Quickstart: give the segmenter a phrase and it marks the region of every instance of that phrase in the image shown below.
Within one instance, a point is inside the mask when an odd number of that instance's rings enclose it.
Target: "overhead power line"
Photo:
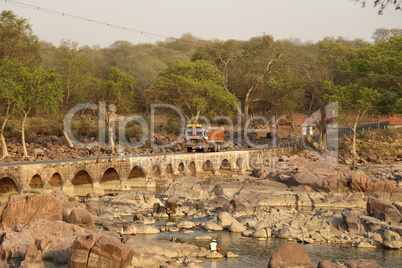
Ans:
[[[36,10],[55,15],[57,15],[65,17],[72,19],[89,22],[105,26],[112,28],[118,29],[134,33],[141,34],[148,37],[152,36],[154,37],[165,38],[165,39],[170,37],[153,33],[152,33],[145,31],[117,25],[100,21],[70,14],[58,11],[45,8],[28,4],[17,1],[9,0],[1,0],[1,1],[22,7]]]
[[[154,33],[136,29],[129,27],[121,26],[88,18],[83,17],[70,14],[63,12],[32,5],[12,0],[0,0],[0,1],[8,3],[25,8],[41,11],[47,13],[54,15],[62,16],[68,18],[76,20],[88,22],[108,27],[125,31],[146,36],[147,37],[156,41],[161,41],[156,38],[172,39],[180,43],[210,50],[224,52],[231,52],[231,51],[223,49],[216,48],[191,42],[187,42],[176,38]],[[402,78],[401,76],[397,76],[386,74],[370,74],[361,72],[351,71],[342,71],[338,69],[324,66],[306,64],[306,63],[286,61],[287,60],[279,60],[279,61],[290,64],[303,66],[304,67],[316,68],[325,69],[331,71],[344,72],[348,72],[356,74],[364,74],[370,76],[380,76],[398,78]],[[258,56],[250,56],[253,57],[260,57]]]

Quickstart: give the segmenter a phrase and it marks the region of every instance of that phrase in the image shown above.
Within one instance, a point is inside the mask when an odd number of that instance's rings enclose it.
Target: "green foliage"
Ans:
[[[106,105],[112,104],[116,106],[117,111],[120,113],[127,113],[133,110],[132,100],[135,95],[134,87],[135,83],[134,77],[128,73],[120,70],[119,68],[111,66],[108,70],[108,74],[106,78],[103,82],[103,84],[98,95],[101,101],[105,101]]]
[[[370,108],[381,95],[374,89],[358,85],[359,84],[348,84],[345,86],[337,86],[332,83],[328,81],[322,81],[323,87],[327,89],[329,93],[324,95],[324,100],[328,103],[338,101],[340,111],[341,110],[348,110],[359,111],[362,113]]]
[[[172,134],[177,136],[181,133],[181,129],[180,125],[176,120],[168,119],[167,123],[163,125],[162,132],[165,134]]]
[[[399,99],[402,98],[402,36],[392,36],[384,41],[380,41],[375,44],[367,44],[358,50],[356,58],[346,63],[342,66],[342,70],[348,72],[346,75],[360,85],[365,87],[369,87],[374,89],[382,94],[377,100],[377,106],[379,106],[379,111],[385,113],[400,111],[400,104],[398,104]]]
[[[9,114],[17,114],[17,103],[20,102],[21,95],[23,91],[23,78],[24,72],[26,68],[24,64],[17,59],[9,58],[3,58],[0,63],[0,99],[2,104],[0,110],[6,116]]]
[[[8,192],[4,195],[8,198],[14,195],[19,195],[19,192],[15,191],[12,191]]]
[[[60,86],[60,79],[54,70],[45,71],[40,67],[30,67],[23,70],[22,90],[21,95],[17,97],[16,107],[20,112],[21,116],[23,114],[28,115],[32,111],[40,111],[41,113],[56,114],[59,110],[59,102],[63,95]]]
[[[181,110],[188,119],[194,117],[197,121],[199,115],[206,116],[214,116],[220,114],[225,114],[229,115],[235,109],[237,100],[235,96],[225,91],[223,86],[224,80],[217,72],[216,68],[208,62],[204,61],[186,62],[174,60],[170,62],[167,68],[159,73],[156,83],[145,92],[149,97],[149,102],[154,103],[161,103],[172,104],[181,109]]]
[[[30,193],[35,194],[40,194],[40,191],[36,190],[30,190]]]
[[[367,140],[371,138],[372,137],[372,133],[371,133],[368,131],[362,131],[360,134],[359,132],[358,139],[365,140]]]
[[[98,87],[98,80],[94,78],[93,74],[84,71],[88,63],[85,54],[79,51],[78,47],[78,43],[68,40],[62,40],[60,46],[50,52],[55,55],[56,59],[53,59],[54,65],[61,78],[60,77],[61,84],[60,86],[64,97],[60,101],[60,106],[63,117],[70,109],[76,105],[84,102],[93,101],[97,98],[93,97],[93,92],[96,92]]]
[[[38,37],[33,34],[31,26],[26,19],[17,17],[12,11],[3,10],[0,16],[0,60],[7,58],[13,58],[17,59],[21,62],[30,66],[36,65],[40,61],[39,46]]]
[[[53,135],[58,136],[62,134],[62,130],[61,126],[56,119],[52,118],[46,118],[32,117],[28,122],[27,131],[26,129],[27,134],[31,133],[47,135]]]
[[[56,259],[54,255],[49,254],[45,254],[42,258],[43,262],[44,261],[54,262]]]
[[[390,129],[386,128],[388,129],[382,129],[377,132],[376,135],[378,135],[384,138],[388,137],[397,138],[398,136],[398,131]]]

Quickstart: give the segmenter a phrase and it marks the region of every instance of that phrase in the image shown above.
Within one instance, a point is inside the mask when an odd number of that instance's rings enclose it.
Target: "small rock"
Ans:
[[[230,252],[227,252],[225,256],[227,259],[232,258],[239,258],[239,255],[238,255],[234,253],[229,251]]]

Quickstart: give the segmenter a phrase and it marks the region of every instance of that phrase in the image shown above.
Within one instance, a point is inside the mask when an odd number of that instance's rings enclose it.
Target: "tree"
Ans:
[[[378,7],[378,14],[381,15],[382,15],[384,10],[385,10],[388,5],[392,5],[395,6],[395,10],[402,10],[401,7],[401,1],[399,0],[374,0],[374,7]],[[365,7],[367,1],[365,0],[353,0],[356,2],[360,2],[362,3],[362,7]]]
[[[392,29],[378,28],[380,29],[376,29],[376,30],[373,34],[372,38],[373,38],[375,42],[386,41],[389,37],[396,36],[401,36],[402,34],[402,29]]]
[[[236,58],[235,64],[236,68],[236,73],[233,75],[237,78],[234,83],[237,88],[237,96],[244,102],[243,115],[243,120],[247,121],[249,117],[249,110],[253,101],[260,98],[260,93],[266,89],[265,84],[275,72],[276,64],[282,56],[281,47],[271,36],[265,35],[264,36],[251,39],[242,46],[242,51],[240,56]]]
[[[380,96],[380,94],[374,89],[366,87],[356,84],[350,83],[344,86],[339,86],[335,85],[331,82],[327,81],[323,81],[324,87],[328,89],[330,93],[325,95],[323,99],[330,103],[338,100],[339,109],[354,112],[354,115],[351,119],[347,114],[341,115],[341,119],[346,123],[353,133],[352,138],[352,148],[351,152],[353,156],[358,157],[356,149],[356,135],[357,125],[359,121],[373,105]]]
[[[349,77],[353,76],[356,81],[363,86],[372,88],[381,93],[381,97],[376,104],[379,112],[384,113],[402,112],[401,110],[397,111],[397,103],[401,101],[402,97],[402,36],[392,36],[384,41],[380,41],[375,44],[367,44],[358,50],[355,58],[347,62],[342,68]]]
[[[318,43],[320,50],[317,54],[317,64],[325,68],[315,69],[312,76],[308,74],[309,79],[313,80],[314,90],[310,91],[311,101],[310,108],[314,106],[313,110],[309,109],[309,117],[312,111],[319,110],[321,116],[318,123],[319,135],[318,149],[325,150],[326,148],[327,121],[326,106],[327,104],[325,96],[327,94],[331,94],[334,92],[328,91],[331,87],[326,86],[326,83],[331,83],[335,85],[345,85],[354,77],[351,72],[342,72],[344,66],[356,58],[358,49],[359,49],[367,44],[360,39],[350,40],[338,37],[337,39],[330,37],[332,38],[326,38]]]
[[[26,19],[17,17],[12,11],[8,11],[4,10],[0,15],[0,59],[7,58],[15,58],[19,59],[22,63],[27,64],[31,66],[39,63],[40,59],[39,48],[39,44],[38,37],[33,34],[32,30],[31,25],[29,25]]]
[[[236,95],[235,90],[233,87],[233,80],[231,75],[235,68],[234,64],[234,60],[239,56],[240,50],[240,42],[233,40],[228,40],[226,41],[211,41],[203,46],[198,48],[192,57],[191,61],[201,60],[205,60],[215,65],[218,71],[222,76],[224,80],[224,84],[223,85],[226,92]],[[237,110],[239,115],[243,117],[243,113],[241,109],[241,106],[237,106]]]
[[[108,104],[112,104],[116,106],[116,110],[123,114],[126,113],[132,112],[134,108],[132,102],[132,100],[135,95],[135,80],[133,76],[126,72],[122,71],[116,67],[112,66],[108,68],[108,72],[107,76],[104,80],[100,91],[97,96]]]
[[[117,119],[117,112],[123,113],[127,113],[134,110],[133,103],[133,99],[135,95],[134,87],[135,83],[134,77],[116,67],[108,67],[108,75],[104,80],[97,94],[99,101],[104,101],[106,105],[104,113],[106,115],[106,119],[108,126],[109,140],[109,144],[113,152],[115,146],[114,142],[114,138],[113,127],[109,120],[112,118]]]
[[[237,100],[235,96],[225,91],[223,84],[224,80],[221,75],[217,72],[216,67],[206,61],[187,62],[175,60],[169,63],[167,68],[159,73],[157,80],[153,86],[146,91],[150,102],[171,104],[181,109],[187,119],[194,118],[197,122],[200,115],[207,116],[213,116],[219,114],[224,114],[229,115],[236,107]]]
[[[3,58],[0,63],[0,101],[2,104],[0,107],[0,111],[3,116],[3,121],[1,125],[0,132],[0,138],[2,146],[2,155],[1,160],[9,156],[7,149],[6,141],[4,135],[4,131],[8,121],[12,115],[16,113],[16,104],[18,103],[18,99],[22,92],[22,73],[24,66],[18,59]]]
[[[69,110],[77,104],[86,100],[86,94],[96,87],[97,82],[91,73],[85,73],[84,69],[86,66],[86,58],[78,49],[78,43],[67,40],[62,40],[60,45],[56,50],[56,54],[58,59],[57,70],[61,76],[61,85],[63,93],[63,98],[60,105],[61,109],[61,114],[63,125],[63,134],[70,148],[73,148],[74,146],[66,131],[66,116]]]
[[[29,158],[26,147],[25,138],[25,126],[26,120],[31,113],[36,110],[47,113],[55,114],[58,112],[59,102],[62,97],[62,92],[60,86],[60,79],[55,70],[50,70],[46,71],[39,67],[34,66],[32,67],[24,67],[21,72],[22,76],[21,94],[17,96],[17,101],[15,104],[20,116],[22,116],[21,125],[21,130],[23,150],[23,159]]]

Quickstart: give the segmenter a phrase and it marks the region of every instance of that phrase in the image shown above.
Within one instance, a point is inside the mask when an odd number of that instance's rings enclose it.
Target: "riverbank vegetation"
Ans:
[[[145,114],[149,117],[151,105],[157,103],[171,104],[180,108],[186,119],[203,117],[212,118],[217,115],[228,115],[236,122],[239,117],[243,125],[251,116],[260,115],[269,118],[285,115],[293,126],[295,114],[316,115],[314,124],[320,125],[321,141],[325,140],[327,118],[339,115],[325,108],[329,103],[338,102],[340,113],[337,121],[347,124],[352,130],[353,144],[356,144],[356,127],[362,117],[369,113],[378,116],[402,112],[402,29],[378,29],[373,35],[374,42],[328,37],[316,43],[303,43],[297,40],[276,40],[270,35],[257,36],[246,41],[236,40],[204,40],[188,34],[152,44],[134,44],[120,40],[108,47],[82,46],[71,40],[61,40],[57,46],[37,38],[27,20],[19,17],[10,11],[3,11],[0,16],[0,136],[3,158],[8,156],[6,138],[19,136],[24,147],[26,123],[32,133],[45,132],[49,135],[64,135],[66,144],[71,148],[75,146],[65,130],[67,114],[77,105],[85,103],[97,104],[96,109],[83,109],[76,113],[73,122],[73,132],[79,136],[96,137],[99,126],[93,126],[91,116],[96,118],[103,114],[105,118],[106,136],[111,136],[112,126],[122,115]],[[127,123],[126,136],[138,135],[140,125]],[[177,116],[164,125],[166,133],[179,131],[174,125]],[[320,149],[325,149],[325,142],[319,142]],[[357,149],[355,145],[351,149],[355,154]],[[28,157],[25,148],[23,156]],[[354,118],[347,118],[352,113]]]

